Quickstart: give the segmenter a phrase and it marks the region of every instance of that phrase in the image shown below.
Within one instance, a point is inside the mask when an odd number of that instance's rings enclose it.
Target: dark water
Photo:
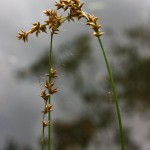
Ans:
[[[103,57],[96,39],[91,36],[92,32],[88,28],[83,25],[84,21],[77,23],[66,24],[61,28],[62,32],[58,36],[54,38],[54,64],[58,71],[59,77],[56,84],[59,88],[59,92],[54,96],[52,102],[54,106],[54,110],[52,113],[54,134],[55,134],[53,141],[56,150],[74,150],[78,149],[95,150],[100,149],[104,150],[113,149],[119,149],[119,144],[118,125],[115,107],[112,93]],[[16,40],[15,36],[20,28],[27,30],[33,22],[44,20],[44,15],[42,15],[42,11],[53,5],[48,1],[31,1],[16,0],[12,2],[2,0],[0,7],[1,32],[0,39],[0,134],[0,149],[9,150],[9,142],[11,149],[17,150],[17,144],[20,150],[23,145],[31,145],[37,149],[41,132],[41,120],[42,116],[41,112],[43,103],[40,97],[40,86],[38,81],[44,81],[43,74],[46,72],[47,64],[49,41],[49,35],[42,35],[37,39],[33,36],[30,37],[28,44]],[[150,0],[115,1],[107,0],[108,1],[92,2],[88,1],[85,5],[85,11],[101,17],[102,29],[105,33],[102,38],[112,69],[117,87],[125,135],[126,149],[131,150],[135,149],[144,150],[149,150],[150,131],[149,122],[150,91],[149,88],[150,82],[149,78],[150,74],[150,54],[149,50],[150,32],[149,24],[150,20]],[[27,147],[25,149],[32,149]]]

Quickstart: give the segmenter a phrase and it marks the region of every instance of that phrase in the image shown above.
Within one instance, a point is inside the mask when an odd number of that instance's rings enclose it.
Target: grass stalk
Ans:
[[[50,45],[49,54],[49,84],[51,81],[51,75],[52,61],[52,51],[53,37],[53,33],[51,33]],[[48,150],[51,150],[51,128],[50,124],[51,120],[51,115],[49,111],[48,114],[48,119],[49,123],[48,128]],[[49,97],[48,103],[50,104],[51,102],[51,94]]]
[[[125,147],[124,144],[125,146],[124,141],[124,135],[123,131],[122,122],[120,110],[118,100],[116,89],[115,84],[113,78],[113,76],[111,72],[109,64],[105,51],[101,40],[99,36],[98,39],[103,55],[105,60],[106,65],[110,80],[113,92],[113,94],[115,102],[117,113],[119,125],[120,133],[121,146],[122,150],[125,150]]]
[[[42,123],[43,128],[42,126],[42,150],[44,150],[44,146],[45,138],[45,129]],[[45,115],[44,111],[43,114],[43,120],[44,122]],[[46,101],[45,103],[44,106],[45,104],[44,109],[46,105]]]

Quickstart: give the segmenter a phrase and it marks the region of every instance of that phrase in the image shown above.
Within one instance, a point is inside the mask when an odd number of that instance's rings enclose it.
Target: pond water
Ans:
[[[53,144],[56,150],[63,150],[62,145],[65,145],[64,150],[78,150],[76,149],[97,150],[98,147],[103,150],[114,149],[119,149],[118,125],[115,107],[111,90],[103,57],[99,47],[97,39],[92,37],[92,32],[87,27],[85,28],[83,19],[82,21],[69,24],[65,23],[61,30],[60,34],[54,38],[54,60],[59,76],[56,83],[59,88],[59,92],[53,97],[52,101],[54,108],[52,113],[54,136]],[[49,34],[41,34],[37,40],[35,36],[29,37],[29,42],[25,44],[15,38],[19,29],[27,30],[31,27],[31,23],[38,21],[43,21],[45,18],[42,11],[48,8],[53,8],[53,1],[15,0],[11,2],[7,0],[2,0],[0,7],[0,18],[1,22],[0,35],[0,126],[0,149],[8,150],[6,142],[13,139],[19,145],[32,145],[34,149],[38,149],[38,140],[41,135],[41,120],[42,116],[41,112],[43,103],[40,97],[40,86],[39,81],[44,81],[43,75],[46,71],[44,60],[48,58],[49,38]],[[107,0],[98,2],[86,0],[84,10],[100,17],[100,23],[102,23],[102,30],[106,33],[102,38],[113,72],[119,96],[121,113],[124,127],[126,146],[128,150],[132,149],[149,150],[150,131],[149,120],[150,93],[149,86],[150,64],[149,53],[150,45],[150,30],[149,26],[150,20],[150,0],[125,0],[117,1]],[[70,137],[70,143],[67,141]],[[14,147],[14,150],[18,149]]]

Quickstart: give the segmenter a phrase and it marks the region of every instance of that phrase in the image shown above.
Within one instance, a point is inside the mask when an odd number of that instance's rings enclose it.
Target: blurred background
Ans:
[[[84,19],[79,22],[65,23],[60,30],[60,34],[54,37],[53,50],[53,66],[57,69],[58,77],[56,82],[59,92],[52,97],[53,108],[52,117],[52,127],[53,131],[52,138],[52,142],[53,150],[113,150],[120,149],[119,132],[117,117],[112,92],[103,57],[97,39],[92,36],[92,32],[88,27],[84,25]],[[24,44],[23,42],[16,39],[17,32],[21,29],[26,30],[30,29],[33,23],[39,21],[43,22],[45,18],[42,11],[49,8],[53,8],[54,1],[47,0],[43,1],[39,0],[15,0],[11,1],[7,0],[1,0],[0,9],[0,106],[0,150],[36,150],[40,149],[41,133],[41,126],[43,102],[39,95],[41,91],[39,81],[42,83],[45,79],[45,75],[48,71],[48,52],[49,48],[50,34],[40,34],[38,39],[33,35],[29,37],[29,42]],[[94,1],[86,0],[84,7],[85,11],[100,17],[100,22],[102,25],[102,31],[106,32],[102,38],[114,77],[118,93],[125,137],[125,146],[127,150],[150,150],[150,68],[150,0],[118,0],[114,1],[110,0],[92,0]]]

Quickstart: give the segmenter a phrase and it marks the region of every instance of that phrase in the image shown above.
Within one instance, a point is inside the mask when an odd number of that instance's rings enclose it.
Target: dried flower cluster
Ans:
[[[94,16],[90,14],[86,14],[83,10],[82,12],[82,7],[84,4],[85,3],[80,3],[80,0],[61,0],[58,2],[56,2],[57,9],[63,9],[65,11],[68,9],[71,11],[69,12],[67,18],[69,22],[70,20],[74,21],[74,18],[77,18],[78,20],[82,18],[85,18],[87,22],[86,24],[90,26],[94,31],[93,35],[95,36],[99,36],[98,37],[104,34],[104,33],[100,31],[100,29],[101,25],[99,24],[98,24],[97,20],[98,22],[98,17],[94,17]]]
[[[92,29],[94,30],[93,35],[98,37],[104,34],[104,32],[102,32],[101,33],[100,28],[102,25],[97,23],[98,19],[98,17],[94,17],[93,15],[88,14],[87,17],[88,18],[87,21],[87,26],[88,24],[91,28]]]
[[[79,0],[60,0],[58,3],[57,1],[55,5],[57,8],[57,10],[62,9],[65,11],[69,9],[70,10],[68,14],[67,19],[69,22],[70,20],[74,21],[74,18],[77,18],[78,20],[83,17],[84,17],[82,11],[82,9],[81,9],[84,4],[85,3],[81,3],[81,5]]]
[[[56,32],[60,30],[58,30],[59,26],[61,26],[62,22],[62,18],[61,14],[60,17],[57,13],[57,11],[54,11],[49,9],[42,12],[47,16],[48,16],[48,20],[45,21],[46,25],[49,26],[50,31],[54,34],[59,34]]]
[[[50,123],[50,122],[49,120],[45,120],[45,114],[46,114],[52,111],[53,104],[52,106],[49,102],[48,104],[48,99],[49,99],[51,95],[57,92],[57,88],[54,87],[54,78],[58,77],[57,76],[57,74],[56,70],[55,70],[51,68],[50,73],[51,78],[49,79],[51,79],[50,82],[47,80],[45,82],[44,88],[45,88],[41,93],[41,95],[40,95],[44,101],[44,110],[42,111],[43,115],[43,119],[42,124],[43,124],[43,128],[47,127]]]
[[[48,27],[51,32],[51,33],[55,34],[59,34],[56,32],[60,31],[58,29],[61,25],[63,21],[63,19],[61,15],[59,16],[57,13],[57,11],[54,11],[49,9],[42,12],[48,17],[48,20],[45,21],[45,24],[41,24],[40,22],[36,23],[33,23],[33,27],[28,31],[26,32],[22,30],[21,31],[20,33],[19,31],[17,36],[15,36],[19,39],[17,40],[23,40],[24,42],[28,42],[28,35],[31,34],[36,33],[37,38],[39,36],[37,35],[41,32],[43,32],[47,33],[46,29],[47,30],[46,26],[47,27],[48,25]]]
[[[17,38],[20,40],[24,40],[22,41],[27,42],[28,40],[28,35],[34,33],[36,33],[37,38],[39,36],[37,35],[41,32],[45,32],[46,34],[47,27],[49,28],[50,32],[54,34],[58,34],[59,29],[58,29],[62,24],[63,22],[67,20],[70,21],[76,19],[80,20],[82,18],[86,19],[86,25],[90,26],[90,28],[94,30],[93,35],[99,37],[104,34],[104,33],[100,31],[101,25],[102,24],[98,24],[98,17],[94,17],[94,16],[90,14],[86,14],[83,10],[82,12],[82,8],[84,4],[85,3],[81,3],[80,0],[61,0],[56,2],[55,6],[57,7],[57,10],[62,9],[65,11],[69,10],[68,15],[64,17],[61,16],[63,15],[58,15],[57,11],[49,9],[42,12],[49,18],[45,21],[45,24],[41,24],[40,22],[36,23],[34,23],[32,28],[28,31],[26,32],[22,30],[18,33]]]
[[[22,41],[27,42],[28,40],[28,35],[34,33],[35,32],[37,37],[39,36],[37,35],[41,32],[43,32],[47,33],[46,30],[46,24],[41,25],[40,22],[36,22],[38,23],[33,23],[33,27],[28,31],[26,32],[22,30],[21,29],[21,33],[20,31],[16,37],[20,40],[24,40]]]

